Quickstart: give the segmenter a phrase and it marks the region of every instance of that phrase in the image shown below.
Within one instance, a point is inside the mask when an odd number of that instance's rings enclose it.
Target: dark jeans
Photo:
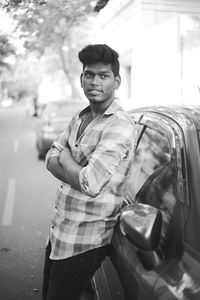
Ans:
[[[49,241],[46,249],[44,269],[43,278],[43,300],[79,300],[88,284],[90,280],[93,276],[96,270],[100,267],[101,263],[109,253],[109,246],[105,246],[85,252],[81,254],[65,259],[59,260],[53,260],[49,259],[49,255],[51,250],[51,245]]]

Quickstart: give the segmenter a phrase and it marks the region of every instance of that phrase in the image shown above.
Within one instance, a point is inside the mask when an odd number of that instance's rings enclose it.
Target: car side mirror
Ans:
[[[120,217],[120,227],[121,231],[135,246],[139,248],[137,253],[141,260],[145,268],[150,270],[159,264],[159,258],[156,252],[159,245],[161,235],[162,221],[162,214],[157,208],[144,204],[138,202],[134,202],[134,203],[123,208]]]

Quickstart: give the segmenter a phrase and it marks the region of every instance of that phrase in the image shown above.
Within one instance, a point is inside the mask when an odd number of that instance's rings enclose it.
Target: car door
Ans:
[[[140,122],[140,126],[143,126],[142,134],[139,142],[135,157],[133,171],[129,185],[126,202],[129,203],[136,201],[148,204],[156,207],[162,212],[163,222],[160,244],[156,252],[159,258],[159,262],[154,265],[154,261],[149,260],[146,264],[147,252],[138,250],[122,233],[119,225],[116,229],[113,237],[112,260],[118,272],[123,287],[125,300],[150,300],[155,299],[159,300],[184,299],[197,299],[195,295],[199,295],[199,288],[197,274],[197,264],[195,267],[195,259],[185,250],[184,235],[184,229],[189,211],[188,200],[188,191],[185,165],[184,148],[184,138],[180,127],[176,122],[162,115],[147,113]],[[192,273],[189,269],[188,263],[192,263],[195,269]]]
[[[138,193],[140,190],[144,192],[144,184],[146,188],[153,185],[148,182],[149,178],[156,180],[158,175],[155,175],[161,168],[172,160],[172,152],[174,156],[174,138],[172,133],[166,129],[166,125],[164,126],[160,125],[160,119],[155,116],[153,120],[144,116],[140,123],[141,131],[133,165],[133,171],[130,180],[126,199],[127,203],[134,202],[137,196],[138,201],[144,201],[143,196],[141,197]],[[125,294],[125,299],[135,299],[139,300],[152,299],[153,295],[153,287],[157,280],[158,274],[153,270],[146,271],[139,259],[137,253],[137,248],[127,238],[123,236],[119,228],[117,229],[113,237],[113,247],[112,260],[117,270],[122,283]],[[153,202],[153,188],[151,194],[149,194]]]
[[[183,131],[176,127],[178,134],[177,142],[180,146],[179,148],[181,153],[180,160],[180,170],[182,174],[183,183],[181,187],[183,197],[178,200],[174,210],[174,215],[172,218],[169,231],[171,238],[168,243],[168,249],[171,243],[179,244],[179,251],[172,253],[166,266],[165,270],[159,273],[159,277],[154,287],[154,298],[159,300],[172,299],[196,300],[200,299],[200,245],[198,237],[199,233],[198,229],[200,224],[199,217],[200,207],[199,196],[200,192],[199,181],[197,178],[200,178],[200,152],[199,154],[200,142],[198,133],[191,117],[190,121],[187,119],[187,126]],[[180,219],[184,220],[181,223]]]
[[[118,276],[109,276],[113,272],[111,263],[109,259],[106,260],[98,271],[95,276],[96,289],[98,294],[98,299],[103,300],[128,299],[126,300],[142,299],[140,300],[150,299],[149,296],[157,279],[157,274],[153,271],[146,272],[138,258],[137,253],[137,248],[125,237],[123,235],[118,224],[113,236],[111,259],[117,271]],[[170,161],[170,151],[169,136],[163,135],[162,128],[158,128],[159,121],[155,119],[156,130],[152,129],[141,122],[138,129],[138,145],[134,161],[134,165],[125,202],[130,203],[135,200],[136,194],[154,171],[166,163]],[[118,291],[118,298],[114,297],[113,290],[113,285]],[[136,122],[141,119],[141,114],[133,117]],[[144,288],[140,289],[141,280],[143,280],[146,287],[144,290]],[[145,279],[144,281],[142,275],[145,274]],[[121,290],[121,284],[123,288]]]
[[[158,257],[157,262],[152,259],[148,260],[147,254],[136,247],[122,232],[118,223],[114,232],[112,243],[111,259],[116,271],[115,277],[112,274],[113,268],[109,259],[106,260],[98,272],[100,277],[101,287],[100,291],[106,291],[108,295],[103,295],[97,299],[104,300],[113,300],[117,299],[124,300],[148,300],[199,299],[200,283],[200,264],[199,251],[195,249],[195,245],[200,243],[190,243],[196,239],[190,235],[198,236],[197,230],[194,226],[197,215],[198,207],[198,192],[194,193],[194,182],[197,182],[198,168],[198,143],[184,135],[182,129],[176,121],[162,114],[150,113],[144,113],[142,118],[135,118],[139,121],[138,138],[138,145],[134,161],[133,171],[130,179],[129,186],[125,201],[126,206],[137,200],[139,202],[145,203],[158,208],[162,213],[163,219],[163,223],[159,247],[153,255]],[[187,131],[190,138],[194,126]],[[192,232],[190,229],[190,223],[192,223]],[[195,169],[195,159],[197,164]],[[117,291],[116,295],[112,292]],[[192,190],[188,188],[191,185]],[[196,136],[195,132],[192,136]]]

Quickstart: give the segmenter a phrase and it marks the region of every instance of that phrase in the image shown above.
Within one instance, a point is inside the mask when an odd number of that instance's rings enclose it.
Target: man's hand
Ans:
[[[80,184],[79,181],[79,173],[82,168],[82,167],[77,164],[72,157],[70,149],[67,147],[61,151],[60,156],[54,157],[50,157],[48,161],[48,165],[47,167],[50,172],[58,179],[65,183],[69,184],[70,185],[74,188],[80,190],[81,190]]]
[[[51,156],[53,157],[49,157],[47,163],[47,169],[58,179],[64,182],[64,173],[63,168],[59,162],[59,157],[57,156]]]
[[[65,147],[62,151],[59,157],[59,161],[62,166],[64,167],[68,162],[69,160],[69,163],[72,159],[71,152],[69,148],[67,147]]]

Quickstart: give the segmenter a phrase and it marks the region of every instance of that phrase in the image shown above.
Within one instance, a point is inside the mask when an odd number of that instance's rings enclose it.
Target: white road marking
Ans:
[[[16,183],[15,179],[10,179],[9,181],[7,194],[6,201],[3,214],[2,224],[3,226],[7,226],[12,224],[13,210],[14,206],[15,190]]]
[[[15,139],[13,151],[16,152],[18,151],[19,146],[19,142],[20,141],[16,140]]]

